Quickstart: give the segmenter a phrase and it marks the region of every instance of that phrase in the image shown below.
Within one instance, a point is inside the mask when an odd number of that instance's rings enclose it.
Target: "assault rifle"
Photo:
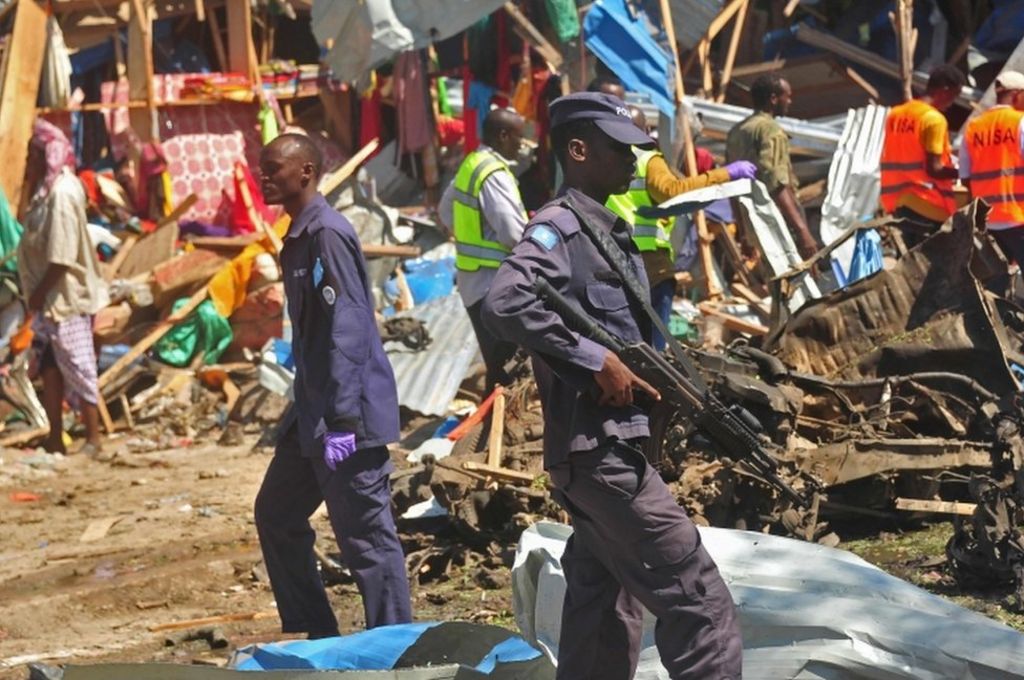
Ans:
[[[765,448],[757,433],[761,426],[754,416],[745,409],[725,406],[710,390],[702,390],[697,387],[662,355],[645,342],[628,343],[604,330],[581,309],[558,292],[543,278],[537,278],[532,290],[575,331],[613,351],[630,370],[658,390],[664,400],[687,413],[696,427],[717,449],[742,463],[751,472],[765,481],[799,506],[809,508],[812,500],[797,491],[778,475],[778,462]],[[812,498],[817,485],[813,480],[808,480],[808,491]]]

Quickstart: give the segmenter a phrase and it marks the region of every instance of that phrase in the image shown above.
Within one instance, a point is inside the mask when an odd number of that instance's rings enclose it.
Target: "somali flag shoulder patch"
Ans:
[[[548,251],[552,250],[558,242],[558,235],[550,226],[543,224],[534,227],[527,237],[535,242]]]

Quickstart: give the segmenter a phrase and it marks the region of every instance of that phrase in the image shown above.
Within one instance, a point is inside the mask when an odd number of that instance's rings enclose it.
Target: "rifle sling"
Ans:
[[[702,394],[707,392],[706,384],[680,344],[670,332],[649,301],[649,295],[645,295],[646,286],[642,287],[630,267],[621,248],[603,231],[592,226],[575,206],[570,198],[566,196],[564,204],[576,217],[584,231],[589,237],[603,257],[622,279],[624,288],[640,305],[653,324],[665,339],[673,355],[689,379]]]

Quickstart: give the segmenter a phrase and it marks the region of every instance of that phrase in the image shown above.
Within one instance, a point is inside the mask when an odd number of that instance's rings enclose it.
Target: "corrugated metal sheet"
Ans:
[[[395,374],[400,405],[422,414],[440,416],[445,414],[460,385],[479,352],[472,326],[458,291],[447,296],[424,303],[401,315],[417,319],[425,324],[432,338],[430,345],[424,351],[413,351],[398,342],[387,342],[386,349]]]
[[[671,0],[671,7],[674,27],[677,41],[686,49],[692,49],[703,36],[712,21],[720,12],[724,4],[724,0]],[[658,17],[657,8],[654,2],[655,8],[653,16]]]
[[[820,123],[785,117],[781,117],[776,119],[791,139],[791,150],[796,153],[820,157],[831,157],[839,143],[841,132],[829,123]],[[751,114],[752,110],[748,108],[714,102],[687,95],[685,99],[687,105],[691,106],[701,118],[704,135],[715,138],[724,138],[731,128]]]
[[[879,165],[884,135],[885,120],[889,109],[883,106],[871,105],[863,108],[850,110],[828,173],[828,191],[821,209],[821,220],[820,227],[822,240],[827,245],[856,223],[871,219],[878,208],[880,187]],[[833,256],[841,265],[844,273],[849,271],[850,260],[853,254],[854,240],[850,239],[847,243],[836,250]]]

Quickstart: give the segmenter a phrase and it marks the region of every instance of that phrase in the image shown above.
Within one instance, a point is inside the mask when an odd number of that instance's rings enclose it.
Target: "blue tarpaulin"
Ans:
[[[316,640],[296,640],[277,643],[255,645],[238,650],[231,665],[238,670],[261,671],[292,669],[338,670],[386,670],[423,667],[453,663],[502,680],[522,679],[541,680],[554,677],[554,668],[541,652],[512,631],[495,626],[460,622],[419,622],[379,627],[345,636]]]
[[[675,111],[674,98],[671,91],[674,75],[672,70],[674,66],[672,56],[659,46],[652,36],[644,14],[630,8],[624,0],[597,0],[586,14],[583,26],[586,46],[620,79],[627,90],[648,94],[661,112],[672,117]]]

